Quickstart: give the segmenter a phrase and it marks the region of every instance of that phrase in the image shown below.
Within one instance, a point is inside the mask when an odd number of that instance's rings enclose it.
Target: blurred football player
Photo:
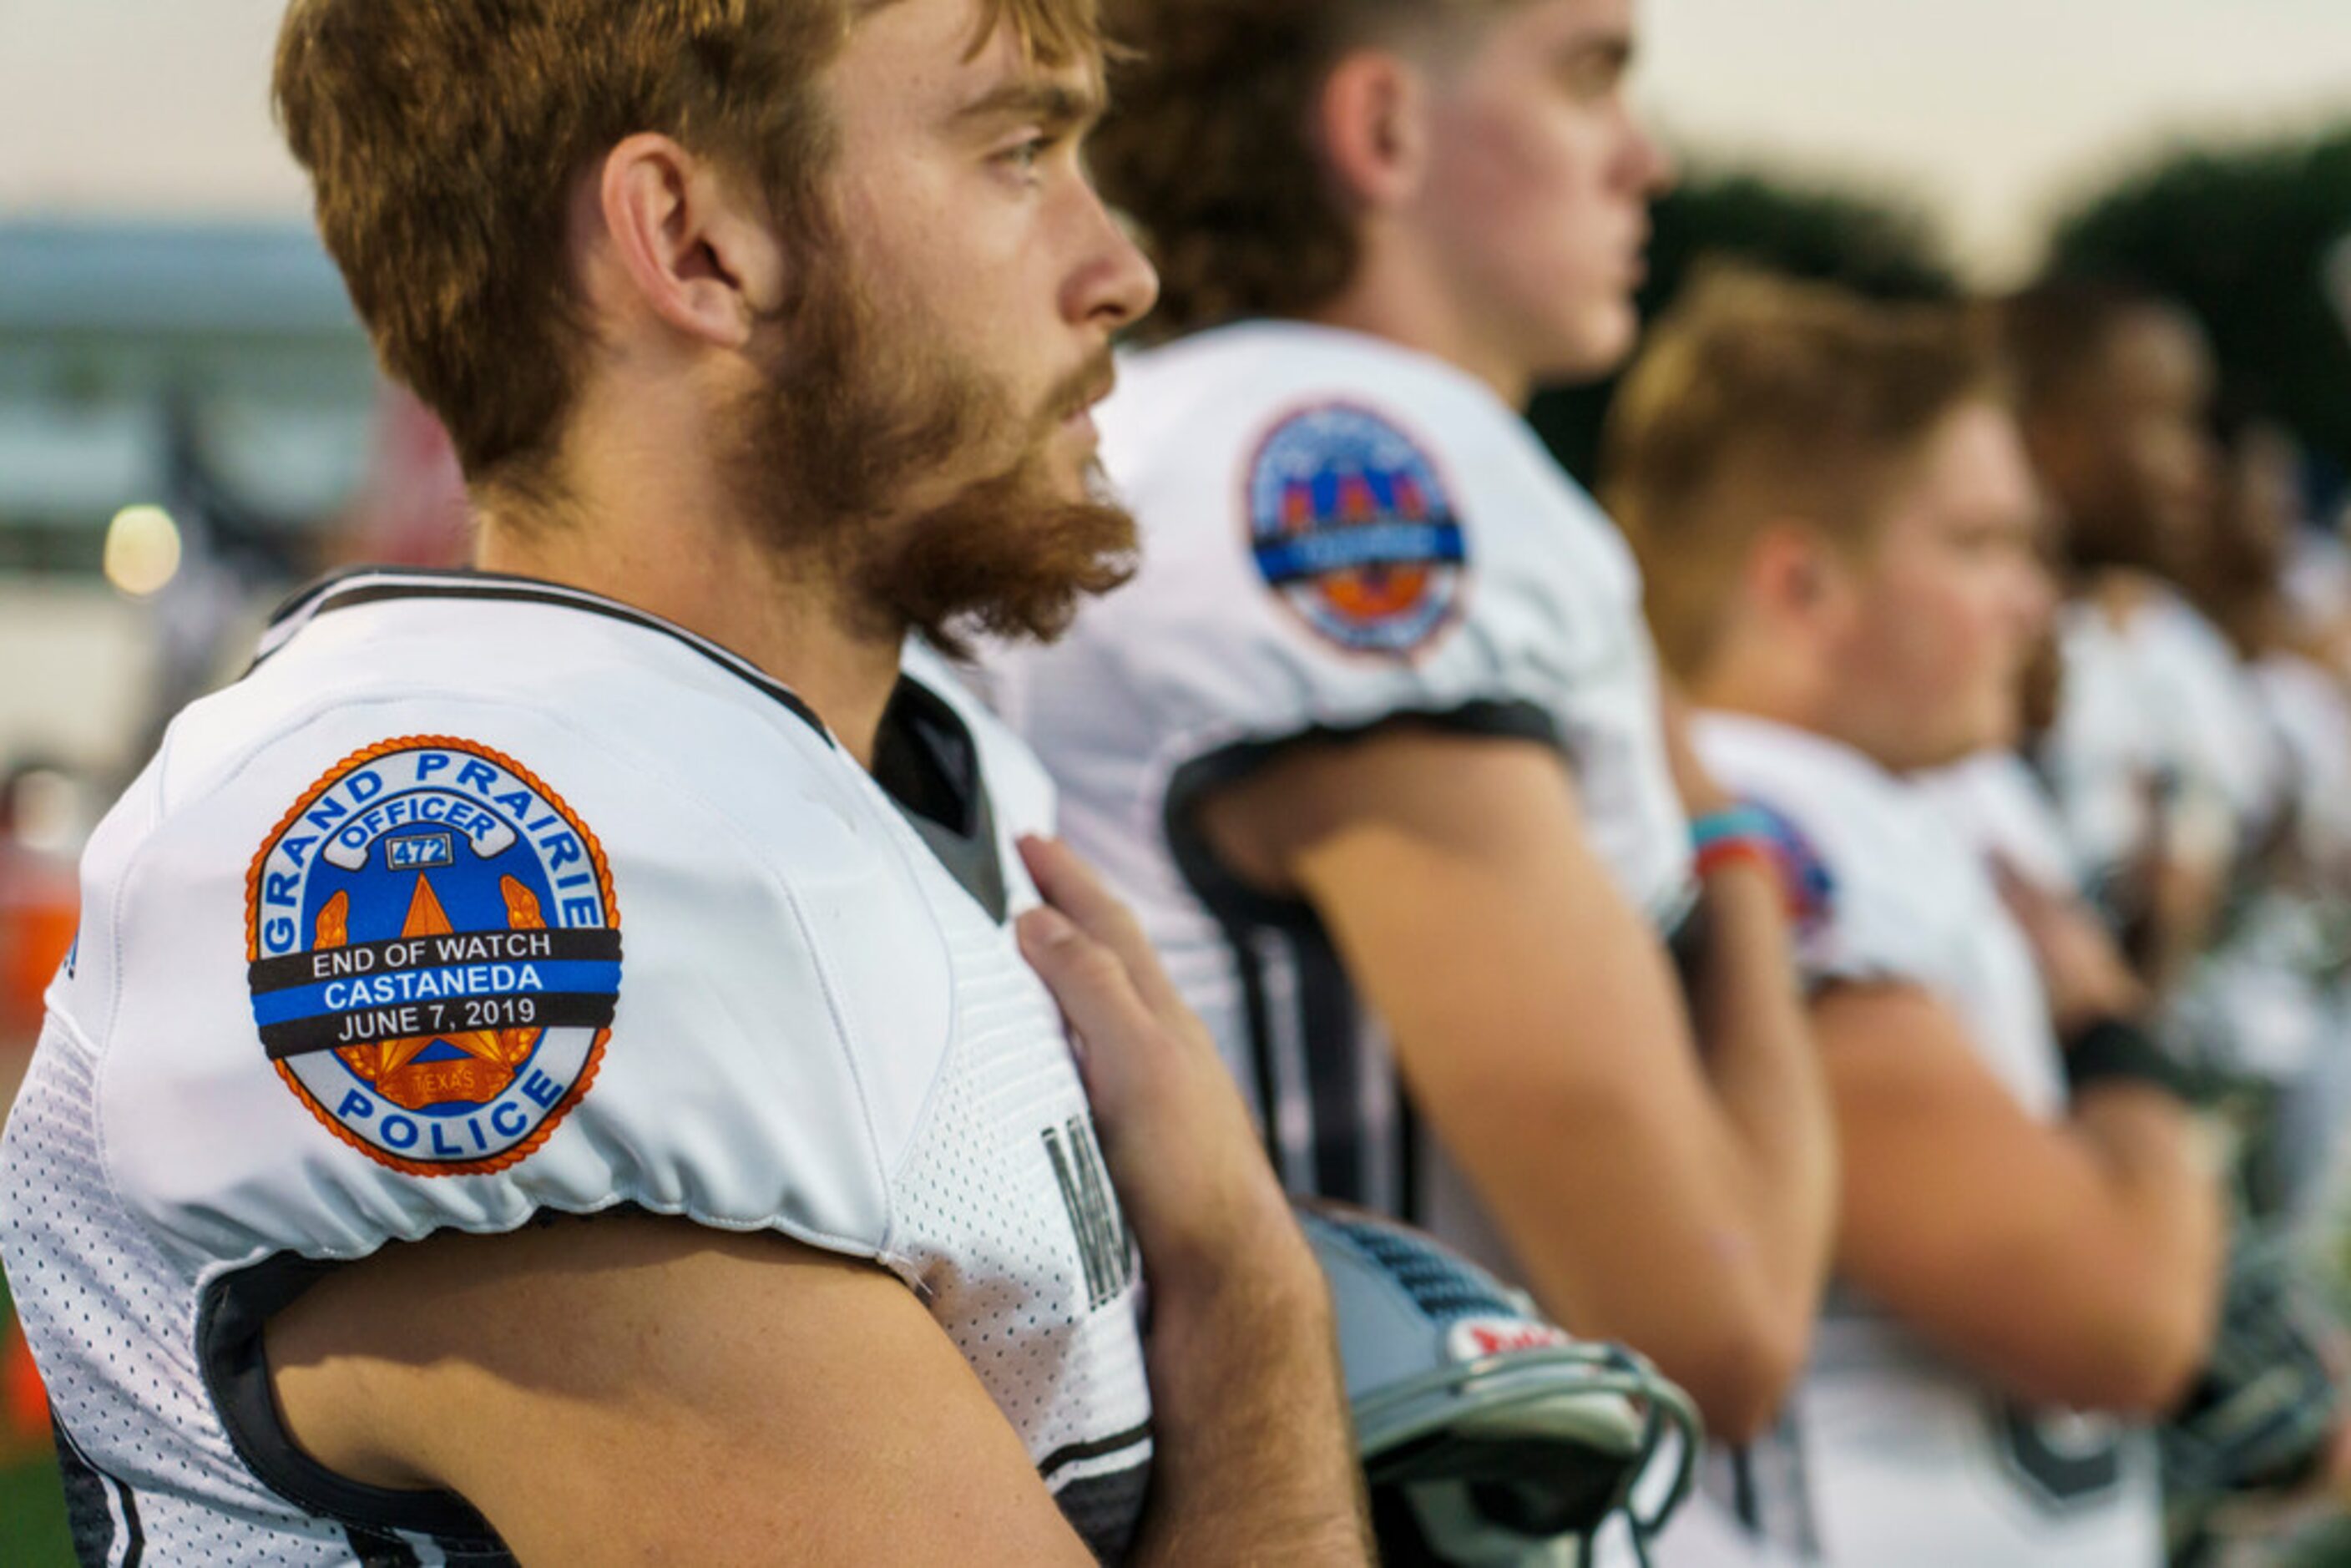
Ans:
[[[2208,540],[2189,586],[2241,659],[2246,687],[2283,756],[2282,806],[2256,855],[2242,857],[2224,938],[2182,1000],[2183,1024],[2200,1038],[2223,1041],[2223,1060],[2277,1088],[2273,1196],[2289,1210],[2302,1207],[2339,1140],[2351,1103],[2351,1052],[2342,1048],[2346,1028],[2342,930],[2351,904],[2351,694],[2328,663],[2331,629],[2294,601],[2290,581],[2304,512],[2298,444],[2287,430],[2241,405],[2219,423],[2220,482]]]
[[[2034,549],[2043,505],[1988,352],[1953,313],[1870,306],[1833,292],[1735,276],[1706,285],[1664,324],[1611,415],[1606,493],[1648,568],[1661,646],[1698,704],[1701,754],[1792,846],[1784,862],[1812,868],[1799,944],[1843,1148],[1838,1281],[1801,1396],[1804,1467],[1821,1557],[1833,1564],[2149,1566],[2163,1560],[2152,1446],[2126,1424],[2169,1409],[2189,1387],[2212,1332],[2223,1227],[2216,1177],[2164,1059],[2138,1025],[2143,993],[2102,928],[2080,910],[2043,898],[2010,912],[1985,859],[1916,777],[2015,737],[2020,675],[2049,614],[2052,591]]]
[[[1035,761],[939,676],[901,662],[907,632],[1052,631],[1078,595],[1120,577],[1133,527],[1087,497],[1088,406],[1109,388],[1108,339],[1149,307],[1153,275],[1093,196],[1079,146],[1100,105],[1099,37],[1085,0],[705,0],[651,6],[610,0],[298,0],[281,31],[276,96],[329,244],[384,360],[449,425],[479,514],[481,573],[360,572],[291,602],[247,679],[183,713],[86,857],[82,934],[6,1140],[0,1243],[52,1398],[87,1563],[406,1563],[1360,1561],[1365,1552],[1324,1286],[1228,1078],[1123,912],[1041,828],[1050,802]]]
[[[2215,1126],[2236,1123],[2241,1145],[2219,1334],[2193,1388],[2158,1430],[2169,1550],[2175,1563],[2228,1551],[2226,1537],[2275,1533],[2273,1510],[2304,1507],[2310,1481],[2339,1477],[2351,1454],[2339,1433],[2343,1335],[2314,1285],[2317,1260],[2270,1210],[2307,1197],[2339,1122],[2340,1070],[2323,1040],[2337,1014],[2323,979],[2339,962],[2320,932],[2342,885],[2345,771],[2351,768],[2351,720],[2337,685],[2301,653],[2283,581],[2296,487],[2283,440],[2257,419],[2229,419],[2219,431],[2225,457],[2214,515],[2179,580],[2241,653],[2264,718],[2292,757],[2290,803],[2260,854],[2242,859],[2222,950],[2203,956],[2172,1010],[2168,1030],[2227,1040],[2237,1067],[2303,1072],[2267,1102],[2239,1078],[2203,1074],[2197,1095]],[[2105,940],[2077,929],[2095,914],[2086,905],[2057,806],[2022,753],[2001,747],[1918,779],[1994,868],[2013,911],[2087,952]],[[2039,705],[2039,657],[2024,684],[2027,713]]]
[[[1770,1423],[1803,1355],[1825,1263],[1834,1173],[1823,1098],[1794,993],[1773,880],[1733,853],[1694,862],[1691,821],[1728,802],[1669,742],[1635,568],[1619,535],[1518,417],[1538,381],[1599,375],[1631,348],[1649,203],[1670,171],[1626,99],[1635,33],[1630,0],[1123,0],[1105,14],[1137,57],[1113,72],[1118,107],[1092,151],[1105,194],[1137,222],[1162,267],[1165,344],[1134,356],[1103,416],[1105,468],[1144,533],[1143,569],[1050,653],[1012,652],[990,669],[1002,702],[1062,785],[1065,829],[1127,897],[1251,1095],[1290,1187],[1412,1218],[1520,1283],[1575,1333],[1627,1341],[1695,1396],[1713,1430],[1740,1437]],[[1690,990],[1678,987],[1668,938],[1682,944]]]
[[[2031,459],[2057,511],[2067,601],[2058,622],[2064,697],[2038,751],[2085,880],[2160,998],[2177,989],[2209,938],[2237,857],[2270,831],[2282,802],[2288,765],[2279,740],[2256,717],[2260,706],[2224,637],[2173,585],[2196,571],[2214,499],[2219,458],[2210,431],[2216,371],[2202,327],[2177,305],[2118,285],[2056,280],[2007,300],[1998,312]]]

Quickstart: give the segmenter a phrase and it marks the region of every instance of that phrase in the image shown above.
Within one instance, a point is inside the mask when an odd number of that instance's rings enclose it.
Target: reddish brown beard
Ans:
[[[939,337],[918,319],[888,319],[839,267],[811,282],[779,327],[793,347],[774,358],[764,384],[738,405],[731,481],[781,553],[818,559],[844,593],[858,631],[893,637],[915,630],[952,656],[967,657],[973,634],[1050,641],[1067,629],[1082,597],[1108,592],[1134,575],[1138,538],[1131,513],[1100,499],[1071,499],[1053,484],[1047,446],[1065,418],[1107,390],[1112,370],[1107,350],[1054,388],[1040,413],[1023,420],[1002,393],[936,345]],[[907,495],[941,476],[984,466],[984,454],[1009,451],[1019,455],[929,503],[909,507]]]

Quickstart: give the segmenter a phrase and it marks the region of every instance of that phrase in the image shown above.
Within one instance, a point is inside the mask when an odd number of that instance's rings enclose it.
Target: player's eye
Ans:
[[[1555,73],[1562,88],[1573,99],[1588,100],[1604,98],[1623,88],[1631,62],[1624,53],[1611,49],[1578,49],[1560,63]]]
[[[1040,132],[1027,137],[999,152],[996,159],[1000,164],[1025,177],[1033,176],[1058,139],[1050,134]]]

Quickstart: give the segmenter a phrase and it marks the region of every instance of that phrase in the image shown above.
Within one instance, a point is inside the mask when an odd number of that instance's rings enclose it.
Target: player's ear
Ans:
[[[737,180],[666,136],[644,132],[622,141],[607,156],[594,193],[597,214],[618,272],[644,309],[672,329],[718,348],[739,349],[747,344],[760,319],[779,308],[784,296],[787,258],[762,204],[747,197]]]
[[[1847,563],[1818,528],[1796,518],[1770,523],[1759,532],[1749,553],[1743,585],[1747,598],[1771,625],[1787,629],[1818,628],[1841,616],[1849,606],[1853,586]]]
[[[1324,158],[1342,188],[1353,203],[1375,210],[1401,205],[1416,193],[1425,176],[1427,161],[1426,89],[1420,73],[1398,55],[1384,50],[1362,49],[1343,57],[1327,78],[1317,105],[1317,122]]]

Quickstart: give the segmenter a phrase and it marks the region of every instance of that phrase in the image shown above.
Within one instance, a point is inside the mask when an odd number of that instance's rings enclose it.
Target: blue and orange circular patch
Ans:
[[[591,1085],[610,1034],[621,977],[620,921],[609,866],[595,836],[556,794],[521,765],[486,746],[441,736],[390,740],[345,758],[305,793],[262,844],[248,875],[248,979],[260,1040],[281,1078],[330,1132],[382,1164],[415,1176],[484,1174],[506,1168],[538,1149]]]

